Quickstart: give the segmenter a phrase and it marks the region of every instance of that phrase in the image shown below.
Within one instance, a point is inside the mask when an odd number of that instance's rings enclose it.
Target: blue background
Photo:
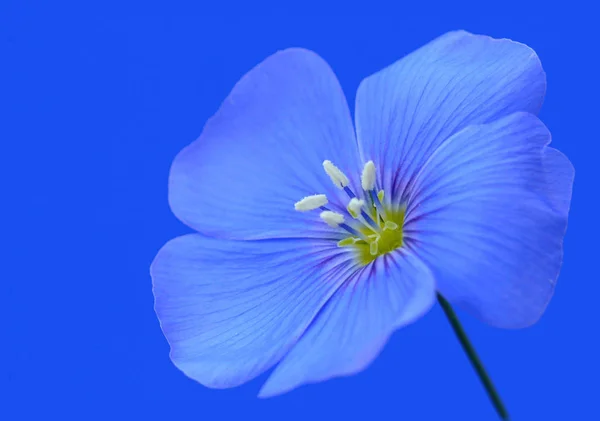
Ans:
[[[356,7],[336,10],[356,15],[309,15],[306,10],[274,16],[209,15],[203,10],[181,11],[178,18],[159,11],[97,10],[91,6],[35,6],[4,2],[0,19],[2,187],[2,271],[1,292],[2,340],[0,418],[7,420],[159,420],[246,419],[375,420],[493,420],[497,417],[438,306],[419,322],[395,334],[380,357],[367,370],[355,376],[304,387],[275,399],[259,400],[255,396],[266,375],[235,390],[211,391],[185,377],[169,362],[168,347],[154,314],[148,265],[165,241],[189,231],[170,212],[167,202],[167,175],[174,154],[198,136],[205,122],[243,74],[274,51],[295,45],[315,50],[335,69],[351,105],[360,80],[446,31],[460,29],[518,40],[536,49],[548,75],[548,94],[541,116],[554,135],[553,145],[568,155],[577,169],[563,268],[555,296],[541,322],[523,331],[497,331],[459,312],[470,335],[515,420],[594,419],[600,370],[598,362],[598,232],[598,83],[596,22],[592,11],[559,9],[527,10],[494,5],[492,9],[442,10],[432,5],[426,14],[384,7],[382,17]]]

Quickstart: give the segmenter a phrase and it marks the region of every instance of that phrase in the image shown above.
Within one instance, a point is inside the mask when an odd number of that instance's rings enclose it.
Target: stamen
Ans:
[[[389,221],[385,221],[384,228],[384,229],[389,230],[394,230],[398,229],[398,224],[397,224],[394,222],[387,220]]]
[[[362,200],[356,198],[352,198],[349,203],[347,207],[348,210],[352,217],[356,219],[359,215],[360,214],[365,202]]]
[[[342,189],[349,184],[349,180],[344,173],[329,160],[325,160],[323,163],[324,170],[329,176],[336,187]]]
[[[353,235],[353,236],[358,237],[368,243],[369,242],[369,238],[364,234],[356,230],[348,225],[344,223],[343,223],[338,226],[344,229]]]
[[[343,247],[355,244],[356,240],[354,237],[348,237],[342,240],[341,240],[337,243],[338,247]]]
[[[358,219],[366,226],[375,232],[380,232],[380,227],[364,209],[365,201],[356,198],[352,198],[349,203],[347,207],[349,213],[351,214],[353,218]]]
[[[345,220],[343,215],[339,213],[331,211],[323,211],[320,215],[321,219],[333,228],[341,228],[345,230],[354,236],[362,239],[368,243],[368,238],[364,234],[360,232],[348,225],[344,222]]]
[[[376,256],[378,252],[378,240],[376,240],[370,243],[370,253],[372,256]]]
[[[348,186],[346,186],[343,188],[346,193],[347,193],[350,198],[355,198],[356,196]]]
[[[328,203],[327,195],[321,194],[314,195],[308,196],[299,201],[295,203],[295,210],[303,212],[308,211],[314,210],[322,207]]]
[[[384,208],[382,204],[382,202],[384,195],[384,191],[382,190],[376,194],[375,195],[373,190],[369,192],[378,213],[378,217],[379,219],[379,215],[383,221],[387,220]]]
[[[375,188],[376,174],[376,170],[373,161],[368,161],[365,165],[361,177],[361,183],[363,190],[367,191],[367,192],[372,190]]]
[[[376,232],[380,231],[379,225],[375,222],[369,214],[365,212],[364,208],[362,211],[361,209],[361,215],[364,220],[365,223],[369,226]]]
[[[383,206],[384,190],[377,190],[377,174],[376,167],[373,161],[368,161],[364,166],[361,176],[362,193],[355,194],[350,186],[348,177],[329,160],[324,160],[323,168],[337,188],[345,191],[349,198],[345,213],[337,199],[330,206],[327,196],[323,194],[316,194],[308,196],[295,203],[295,209],[302,212],[315,210],[319,210],[321,219],[331,227],[336,228],[335,239],[339,247],[349,247],[356,252],[357,262],[362,265],[366,265],[383,255],[403,246],[404,207],[387,209]]]
[[[330,226],[334,228],[336,228],[343,224],[345,220],[343,215],[339,213],[331,211],[324,211],[320,213],[320,218]]]

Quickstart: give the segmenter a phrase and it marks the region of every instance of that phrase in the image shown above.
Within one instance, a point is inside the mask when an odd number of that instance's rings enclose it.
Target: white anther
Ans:
[[[350,214],[355,218],[357,218],[360,214],[361,216],[361,211],[365,203],[364,201],[356,198],[352,198],[349,203],[347,207]]]
[[[323,163],[324,171],[328,174],[332,181],[338,188],[342,189],[348,185],[349,181],[345,174],[329,160],[325,160]]]
[[[334,228],[338,228],[340,224],[344,223],[344,217],[343,215],[336,212],[330,211],[323,211],[320,215],[321,219],[325,222],[330,226]]]
[[[309,211],[317,209],[327,204],[328,202],[326,195],[322,194],[318,194],[314,195],[308,196],[299,201],[295,203],[295,210],[300,211]]]
[[[376,170],[373,161],[368,161],[365,165],[362,174],[361,179],[361,183],[363,190],[368,191],[373,190],[375,186],[376,176]]]

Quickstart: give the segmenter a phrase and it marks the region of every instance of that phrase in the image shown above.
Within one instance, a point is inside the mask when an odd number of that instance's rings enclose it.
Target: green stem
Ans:
[[[447,300],[442,295],[438,293],[437,298],[442,308],[466,354],[480,379],[496,411],[502,420],[509,420],[509,415],[500,398],[490,378],[482,364],[459,321],[456,314]]]

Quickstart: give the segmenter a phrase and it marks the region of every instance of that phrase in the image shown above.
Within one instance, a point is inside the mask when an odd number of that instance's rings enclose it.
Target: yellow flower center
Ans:
[[[361,226],[358,230],[366,239],[354,236],[349,236],[337,243],[339,247],[353,247],[356,251],[356,258],[361,265],[366,265],[373,261],[380,256],[402,247],[403,243],[403,238],[404,208],[396,210],[387,209],[385,213],[386,217],[385,222],[379,215],[378,220],[379,233],[366,226]]]

